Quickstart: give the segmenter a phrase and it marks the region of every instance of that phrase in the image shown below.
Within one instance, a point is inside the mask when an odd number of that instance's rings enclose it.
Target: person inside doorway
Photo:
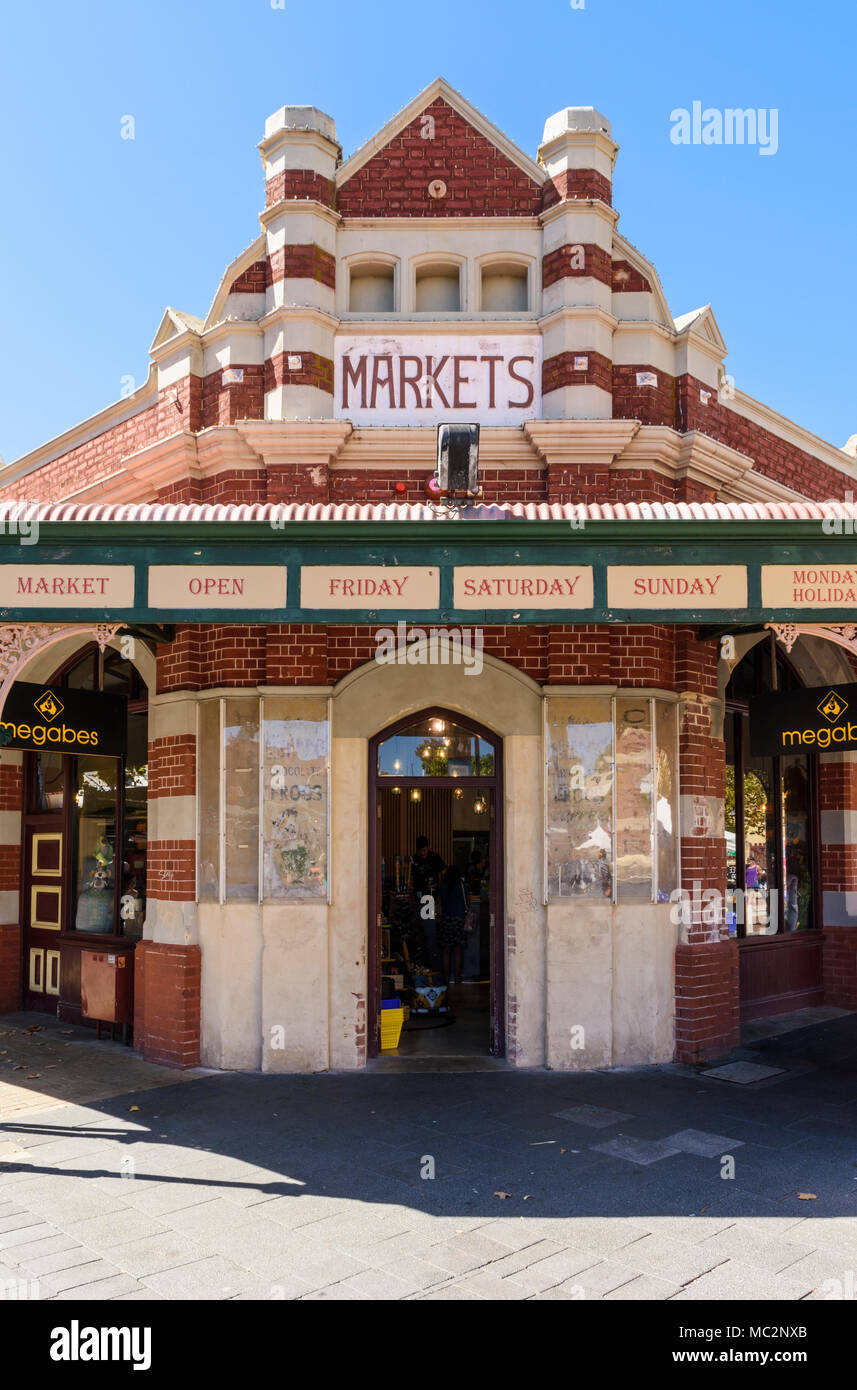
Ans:
[[[426,895],[435,896],[446,865],[442,857],[430,848],[430,843],[427,837],[419,836],[416,841],[415,851],[411,863],[411,879],[413,891],[419,905]]]
[[[463,952],[465,941],[465,926],[469,900],[460,868],[454,864],[447,869],[439,890],[440,904],[442,913],[439,925],[438,936],[442,950],[444,974],[448,985],[461,984]]]
[[[472,895],[479,896],[483,881],[487,874],[487,860],[481,848],[474,848],[471,853],[467,873],[469,889]]]

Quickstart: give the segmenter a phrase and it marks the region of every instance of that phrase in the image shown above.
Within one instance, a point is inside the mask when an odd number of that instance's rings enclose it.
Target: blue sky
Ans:
[[[148,349],[166,304],[203,316],[226,265],[257,236],[264,192],[258,151],[266,116],[285,103],[316,105],[334,117],[346,157],[436,76],[441,74],[533,157],[547,116],[567,105],[593,105],[609,118],[620,150],[613,187],[620,230],[656,264],[674,316],[710,301],[730,350],[726,365],[739,387],[840,447],[857,429],[855,378],[855,142],[854,61],[857,9],[853,1],[727,0],[708,6],[672,0],[585,0],[581,9],[564,0],[436,0],[303,4],[295,0],[161,0],[79,3],[42,2],[5,7],[0,55],[0,306],[0,455],[9,462],[119,398],[124,375],[145,381]],[[779,149],[771,157],[750,146],[676,145],[670,141],[670,112],[699,100],[706,107],[777,108]],[[135,117],[136,139],[120,139],[121,119]]]

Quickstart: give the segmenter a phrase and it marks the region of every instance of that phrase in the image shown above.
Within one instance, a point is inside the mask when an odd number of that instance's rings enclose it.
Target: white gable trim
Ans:
[[[266,238],[264,232],[226,268],[203,325],[204,329],[208,329],[222,319],[231,285],[238,277],[254,263],[267,258]]]

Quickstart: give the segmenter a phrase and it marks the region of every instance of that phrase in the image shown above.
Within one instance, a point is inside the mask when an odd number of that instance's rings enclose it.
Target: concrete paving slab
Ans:
[[[686,1129],[665,1137],[666,1141],[680,1151],[707,1157],[719,1157],[743,1146],[744,1141],[695,1129]]]
[[[750,1085],[784,1074],[784,1069],[775,1067],[766,1066],[748,1061],[741,1060],[703,1071],[701,1075],[713,1079],[740,1085]]]
[[[251,1287],[260,1291],[265,1287],[260,1280],[227,1260],[214,1256],[145,1276],[144,1282],[164,1298],[176,1300],[225,1300],[247,1291]]]
[[[622,1134],[604,1143],[592,1146],[596,1151],[636,1164],[646,1166],[682,1152],[670,1139],[649,1140],[637,1138]]]
[[[578,1105],[559,1111],[553,1112],[555,1118],[566,1120],[585,1127],[599,1129],[632,1119],[631,1114],[592,1105]]]

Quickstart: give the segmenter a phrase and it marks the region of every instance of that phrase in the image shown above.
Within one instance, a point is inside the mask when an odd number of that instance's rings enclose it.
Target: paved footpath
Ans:
[[[732,1081],[679,1066],[573,1074],[507,1071],[266,1077],[233,1074],[149,1072],[128,1052],[50,1022],[28,1034],[34,1015],[0,1020],[7,1085],[20,1075],[29,1103],[5,1109],[0,1127],[0,1289],[43,1299],[681,1300],[854,1298],[857,1264],[857,1014],[755,1043],[730,1059],[773,1070]],[[76,1103],[70,1081],[46,1085],[43,1109],[32,1100],[38,1076],[9,1054],[46,1057],[72,1039],[91,1089],[103,1053],[107,1092],[129,1075],[134,1083],[104,1099]]]

